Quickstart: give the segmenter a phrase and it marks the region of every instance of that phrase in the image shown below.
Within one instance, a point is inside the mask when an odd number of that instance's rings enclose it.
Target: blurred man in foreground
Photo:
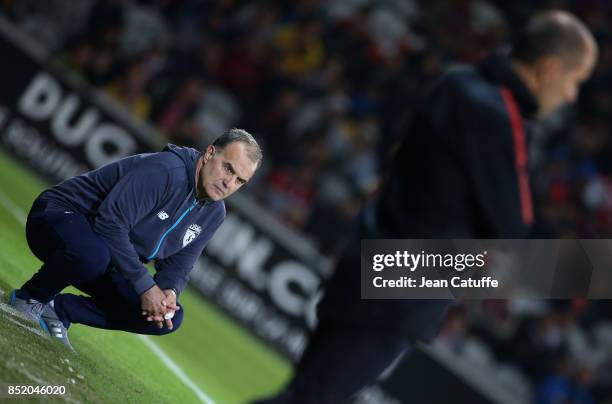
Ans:
[[[528,170],[526,120],[547,115],[562,105],[576,101],[579,85],[589,78],[597,58],[597,46],[590,32],[576,17],[567,13],[549,11],[535,16],[515,42],[509,56],[494,54],[478,66],[463,66],[449,69],[432,89],[413,119],[378,196],[368,204],[360,217],[358,235],[353,239],[339,263],[319,307],[319,326],[315,331],[290,383],[280,395],[260,403],[340,403],[374,380],[416,341],[432,341],[439,328],[451,300],[360,300],[360,238],[525,238],[534,220],[534,213]]]
[[[43,192],[35,201],[27,219],[26,234],[30,249],[44,263],[39,271],[19,289],[11,292],[9,304],[71,348],[66,331],[72,322],[99,328],[120,330],[142,334],[162,335],[177,329],[183,318],[177,299],[187,282],[187,276],[206,245],[225,218],[224,199],[239,189],[251,179],[263,158],[259,146],[250,134],[240,129],[230,129],[202,152],[190,148],[168,145],[162,152],[132,156],[67,180]],[[59,293],[70,284],[90,296]],[[142,263],[155,260],[156,275],[152,277]]]

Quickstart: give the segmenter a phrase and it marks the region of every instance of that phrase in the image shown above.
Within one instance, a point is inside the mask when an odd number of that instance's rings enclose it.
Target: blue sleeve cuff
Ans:
[[[132,283],[133,286],[138,295],[140,295],[155,285],[157,284],[151,275],[147,273],[140,278],[133,282]]]

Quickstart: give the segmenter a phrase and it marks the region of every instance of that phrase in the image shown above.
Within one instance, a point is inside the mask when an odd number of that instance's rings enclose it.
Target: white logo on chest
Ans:
[[[157,213],[157,217],[163,221],[170,217],[169,216],[164,210],[162,210]]]
[[[200,233],[202,229],[199,225],[195,224],[191,224],[188,228],[183,238],[183,247],[184,247],[193,241]]]

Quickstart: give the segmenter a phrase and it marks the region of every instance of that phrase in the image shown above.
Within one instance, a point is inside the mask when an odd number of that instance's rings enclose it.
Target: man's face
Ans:
[[[231,195],[252,178],[257,168],[257,164],[250,159],[247,154],[247,150],[248,146],[242,142],[232,142],[223,149],[218,149],[211,145],[206,150],[203,157],[203,165],[200,170],[198,182],[205,192],[206,196],[213,201],[221,200]]]
[[[544,117],[563,105],[569,103],[573,103],[577,100],[580,85],[590,77],[596,61],[596,52],[593,48],[589,47],[585,50],[583,57],[578,61],[569,65],[561,59],[557,57],[548,57],[539,62],[536,68],[536,84],[535,95],[538,101],[539,107],[539,116]]]

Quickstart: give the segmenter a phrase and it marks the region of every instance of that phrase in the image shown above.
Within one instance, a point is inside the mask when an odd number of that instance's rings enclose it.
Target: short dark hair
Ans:
[[[531,64],[544,57],[551,56],[557,56],[569,65],[577,64],[581,59],[589,44],[592,40],[592,36],[587,27],[574,15],[563,11],[546,11],[537,14],[531,19],[526,27],[522,30],[513,43],[511,55],[513,59],[526,64]]]
[[[257,169],[260,166],[263,158],[263,154],[259,145],[253,136],[244,129],[233,128],[226,131],[216,139],[212,144],[214,146],[218,149],[223,150],[228,145],[235,142],[241,142],[247,144],[247,155],[249,159],[257,164]]]

